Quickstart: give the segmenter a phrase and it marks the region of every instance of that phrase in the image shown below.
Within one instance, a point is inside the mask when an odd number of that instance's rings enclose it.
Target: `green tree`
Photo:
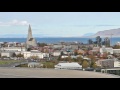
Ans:
[[[57,60],[60,61],[61,59],[61,55],[60,55]]]
[[[28,48],[27,51],[31,51],[31,48]]]
[[[96,61],[92,61],[90,65],[91,68],[97,68],[97,66],[95,62]]]
[[[79,56],[77,59],[78,62],[81,66],[83,62],[83,58]]]
[[[16,54],[14,53],[13,52],[12,57],[16,57]]]
[[[21,54],[17,54],[19,55],[16,55],[16,57],[25,57]]]
[[[90,66],[89,65],[87,61],[85,59],[82,64],[82,68],[86,68]]]
[[[38,59],[38,56],[31,56],[31,59],[35,59],[34,60]]]
[[[96,37],[97,45],[100,46],[101,46],[102,38],[101,40],[100,36],[98,36]]]
[[[93,44],[93,43],[92,39],[89,39],[88,42],[88,44]]]
[[[41,47],[47,46],[47,44],[45,43],[38,43],[38,46]]]
[[[78,51],[76,50],[74,50],[74,54],[75,56],[78,55]]]

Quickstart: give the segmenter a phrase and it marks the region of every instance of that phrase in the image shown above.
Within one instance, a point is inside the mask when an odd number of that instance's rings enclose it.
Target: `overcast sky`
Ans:
[[[87,33],[95,33],[99,31],[107,30],[111,29],[120,28],[120,12],[0,12],[0,34],[27,34],[28,30],[28,26],[30,23],[32,30],[33,34],[39,34],[45,36],[58,36],[67,37],[78,36],[78,37],[83,35]]]

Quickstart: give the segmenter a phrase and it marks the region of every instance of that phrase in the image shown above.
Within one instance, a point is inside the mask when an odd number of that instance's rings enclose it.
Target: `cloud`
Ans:
[[[104,24],[106,25],[102,24],[104,25],[73,25],[71,26],[78,27],[110,27],[113,26],[111,27],[116,26],[120,26],[120,25],[108,25]]]
[[[97,27],[101,27],[112,26],[120,26],[120,25],[94,25]]]
[[[9,22],[0,22],[0,26],[25,26],[30,24],[26,21],[13,20]]]

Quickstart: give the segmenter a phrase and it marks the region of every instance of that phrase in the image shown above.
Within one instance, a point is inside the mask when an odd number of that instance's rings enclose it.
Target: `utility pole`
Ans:
[[[111,33],[112,34],[107,34],[105,35],[110,35],[110,39],[111,45],[109,46],[112,46],[112,35],[115,35]]]

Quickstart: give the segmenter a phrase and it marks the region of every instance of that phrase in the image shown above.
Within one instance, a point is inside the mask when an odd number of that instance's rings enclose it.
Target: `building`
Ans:
[[[0,50],[3,51],[26,51],[26,48],[24,47],[2,47]]]
[[[37,41],[35,39],[34,37],[33,39],[32,32],[30,24],[28,30],[28,35],[26,43],[27,48],[34,47],[38,46],[37,45]]]
[[[113,49],[113,54],[120,54],[120,49]]]
[[[102,68],[113,68],[114,66],[114,59],[104,59],[96,61],[97,66],[98,66]]]
[[[113,53],[113,48],[109,47],[110,48],[103,47],[101,49],[100,47],[100,52],[101,54],[106,53],[114,54]]]
[[[70,69],[75,70],[82,69],[82,66],[80,65],[76,62],[72,62],[70,63],[57,63],[59,64],[55,65],[55,69]]]
[[[120,67],[120,61],[119,60],[115,60],[114,63],[114,68]]]
[[[28,52],[24,52],[24,54],[23,54],[25,59],[31,58],[32,56],[36,56],[40,59],[47,58],[49,57],[49,53],[44,53],[37,51],[30,52],[26,51]]]
[[[53,56],[60,56],[61,55],[61,51],[54,51],[53,54]]]
[[[7,51],[3,51],[2,53],[1,51],[1,57],[12,57],[12,56],[14,52]]]
[[[68,55],[62,55],[61,58],[68,58]]]
[[[116,45],[120,46],[120,42],[117,42]]]

